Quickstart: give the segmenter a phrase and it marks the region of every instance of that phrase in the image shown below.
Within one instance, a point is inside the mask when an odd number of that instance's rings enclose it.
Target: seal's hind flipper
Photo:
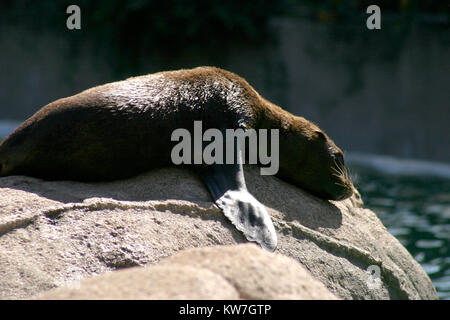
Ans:
[[[243,232],[247,240],[256,242],[264,248],[270,251],[275,251],[277,244],[277,236],[271,219],[265,207],[258,201],[246,190],[228,190],[223,196],[216,200],[216,204],[221,208],[227,218],[235,225],[237,229]]]
[[[271,219],[265,207],[249,193],[246,187],[245,182],[242,165],[241,163],[232,165],[224,164],[215,164],[210,166],[201,174],[207,186],[217,205],[223,212],[228,219],[234,224],[236,228],[242,232],[249,241],[255,241],[265,249],[272,251],[276,250],[277,242],[277,236]]]

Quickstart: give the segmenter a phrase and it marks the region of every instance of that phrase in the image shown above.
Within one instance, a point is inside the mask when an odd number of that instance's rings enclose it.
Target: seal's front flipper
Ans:
[[[242,164],[235,164],[231,165],[225,164],[214,164],[201,174],[213,197],[215,202],[225,215],[245,236],[250,241],[255,241],[265,249],[272,251],[276,250],[277,242],[277,236],[271,219],[265,207],[248,192],[245,183]]]

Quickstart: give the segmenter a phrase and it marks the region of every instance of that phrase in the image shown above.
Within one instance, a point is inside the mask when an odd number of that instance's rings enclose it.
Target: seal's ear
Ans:
[[[314,133],[316,134],[317,138],[322,140],[326,140],[326,136],[325,135],[322,131],[316,130]]]

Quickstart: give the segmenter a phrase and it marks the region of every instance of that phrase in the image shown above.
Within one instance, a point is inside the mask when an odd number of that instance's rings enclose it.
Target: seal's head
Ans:
[[[347,173],[344,161],[344,154],[326,134],[314,124],[307,120],[301,117],[293,117],[290,126],[282,133],[285,137],[280,137],[280,147],[286,150],[280,153],[284,155],[284,159],[280,157],[280,174],[283,178],[321,198],[332,200],[342,200],[350,197],[353,193],[353,185]],[[292,170],[292,168],[297,168],[297,170]]]

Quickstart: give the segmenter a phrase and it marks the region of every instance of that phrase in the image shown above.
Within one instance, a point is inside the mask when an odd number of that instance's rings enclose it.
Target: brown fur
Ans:
[[[242,78],[233,73],[213,67],[200,67],[194,69],[162,72],[98,86],[84,91],[71,97],[60,99],[45,106],[13,132],[0,146],[0,175],[23,174],[49,179],[65,179],[87,181],[95,181],[125,178],[156,167],[170,165],[170,151],[173,145],[170,141],[171,132],[178,127],[192,130],[194,120],[203,120],[204,128],[263,128],[280,130],[280,177],[313,193],[324,198],[341,199],[351,195],[351,183],[346,176],[342,152],[325,133],[314,124],[301,117],[295,116],[264,99]]]

